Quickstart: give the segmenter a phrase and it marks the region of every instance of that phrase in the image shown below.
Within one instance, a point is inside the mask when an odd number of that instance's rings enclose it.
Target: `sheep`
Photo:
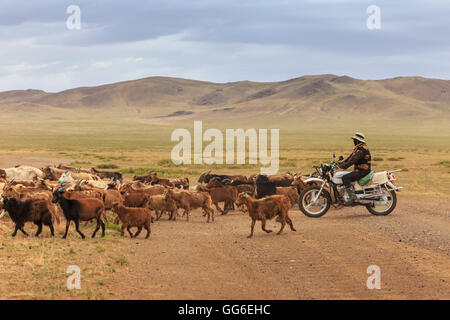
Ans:
[[[299,202],[299,194],[296,187],[292,186],[288,187],[276,187],[276,191],[278,195],[284,195],[288,197],[291,203],[291,208],[296,204]]]
[[[25,222],[32,222],[38,226],[35,236],[38,237],[42,231],[42,224],[47,225],[51,231],[51,235],[54,236],[53,218],[48,206],[48,202],[42,199],[31,199],[23,201],[17,200],[16,198],[8,197],[3,200],[3,209],[8,212],[11,219],[15,224],[15,228],[12,237],[16,236],[18,229],[26,236],[29,234],[23,229]]]
[[[13,168],[10,168],[4,169],[5,173],[6,173],[7,179],[12,180],[14,179],[19,180],[35,180],[42,179],[44,178],[44,174],[40,169],[28,166],[22,166],[20,165]]]
[[[151,196],[148,200],[148,208],[151,210],[155,211],[156,218],[157,222],[161,217],[164,212],[168,212],[169,216],[169,220],[176,220],[176,216],[178,207],[177,207],[176,203],[173,199],[169,197],[165,197],[165,195],[153,195],[155,196]]]
[[[210,194],[213,203],[218,211],[223,215],[224,215],[231,209],[234,202],[237,198],[238,192],[236,188],[232,186],[212,187],[209,188],[199,185],[196,187],[197,191],[206,192]],[[218,205],[219,202],[224,202],[224,210],[220,209]]]
[[[184,190],[179,191],[175,191],[172,189],[168,189],[165,195],[166,198],[170,198],[174,200],[179,208],[183,208],[184,210],[183,216],[186,215],[187,222],[189,219],[189,214],[192,209],[202,208],[205,215],[207,215],[207,222],[210,222],[210,217],[214,222],[214,211],[212,207],[212,201],[211,197],[208,193],[200,192],[192,192]]]
[[[126,207],[116,202],[113,207],[113,211],[118,215],[119,219],[122,223],[121,230],[121,235],[123,238],[125,227],[132,238],[136,238],[140,233],[143,227],[147,230],[147,234],[145,238],[149,238],[151,231],[151,212],[146,208],[134,208]],[[138,228],[137,232],[133,235],[130,229],[132,227],[136,227]]]
[[[261,221],[262,230],[269,234],[272,230],[266,229],[266,220],[270,220],[277,216],[276,221],[281,223],[281,227],[277,235],[281,234],[287,221],[292,231],[296,231],[288,214],[290,206],[290,201],[288,197],[283,195],[275,195],[260,199],[253,199],[250,195],[243,193],[239,194],[236,204],[241,205],[246,205],[249,215],[252,220],[251,227],[251,232],[248,238],[252,238],[256,220]]]
[[[50,167],[46,167],[45,169],[44,167],[45,178],[51,180],[56,180],[60,181],[73,182],[76,180],[95,180],[97,181],[102,180],[97,176],[93,175],[89,173],[84,173],[82,172],[78,173],[66,171],[55,168]]]
[[[64,190],[59,189],[53,193],[52,203],[59,203],[66,219],[66,227],[63,239],[66,239],[71,221],[74,221],[76,226],[76,230],[84,240],[85,236],[79,229],[79,221],[89,221],[96,218],[97,223],[96,228],[91,237],[94,238],[98,230],[102,227],[102,238],[105,234],[105,225],[101,218],[104,213],[104,205],[102,201],[96,198],[72,199],[67,199]]]
[[[108,187],[108,183],[104,181],[100,180],[80,180],[78,183],[79,186],[83,186],[100,189],[105,189]]]

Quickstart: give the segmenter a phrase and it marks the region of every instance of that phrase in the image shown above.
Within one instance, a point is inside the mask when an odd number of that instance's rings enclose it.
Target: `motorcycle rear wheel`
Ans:
[[[390,204],[386,209],[382,210],[381,211],[376,209],[378,207],[374,207],[370,205],[366,205],[367,210],[372,214],[378,216],[385,216],[390,214],[395,208],[397,203],[397,199],[396,192],[393,190],[390,191],[385,189],[383,190],[387,197],[390,197],[390,201],[389,199]],[[381,206],[384,207],[386,206]]]
[[[318,202],[316,206],[321,208],[316,212],[311,209],[312,206],[311,201],[316,195],[319,192],[320,188],[319,186],[312,186],[303,190],[300,195],[299,203],[299,207],[303,214],[309,217],[317,218],[323,216],[329,209],[332,201],[329,192],[326,190],[322,190],[319,199],[316,201]]]

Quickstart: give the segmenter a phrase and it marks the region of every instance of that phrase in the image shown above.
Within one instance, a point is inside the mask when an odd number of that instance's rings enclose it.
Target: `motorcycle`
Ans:
[[[396,179],[393,173],[401,171],[401,169],[379,172],[375,173],[371,172],[369,177],[365,177],[352,183],[356,195],[356,199],[353,203],[349,204],[349,197],[343,185],[342,177],[350,172],[342,171],[334,172],[340,163],[334,160],[337,157],[333,154],[333,161],[329,164],[326,163],[319,166],[312,166],[317,170],[317,175],[306,180],[305,183],[309,184],[313,183],[316,185],[305,188],[300,194],[299,205],[300,210],[308,217],[320,217],[327,213],[332,204],[337,209],[346,206],[365,206],[372,215],[383,216],[390,214],[395,209],[397,202],[397,197],[396,192],[400,191],[403,187],[398,187],[393,183]],[[339,156],[339,161],[343,160],[343,156]],[[368,180],[364,185],[364,180]]]

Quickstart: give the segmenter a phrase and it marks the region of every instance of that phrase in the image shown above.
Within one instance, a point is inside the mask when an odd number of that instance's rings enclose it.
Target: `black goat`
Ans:
[[[118,181],[123,182],[123,178],[122,173],[118,172],[103,171],[99,171],[92,167],[91,172],[94,174],[98,176],[103,179],[113,179],[114,181]]]
[[[26,236],[29,234],[23,229],[25,222],[32,222],[38,226],[38,229],[35,235],[37,238],[42,231],[42,224],[49,226],[52,236],[54,236],[54,230],[51,211],[50,213],[47,201],[42,199],[32,199],[24,201],[20,201],[14,198],[10,197],[3,200],[3,209],[8,212],[11,219],[15,224],[15,229],[12,235],[12,238],[16,236],[18,229]]]
[[[79,221],[89,221],[96,218],[97,223],[96,228],[91,237],[94,238],[98,230],[102,227],[102,238],[105,234],[105,225],[101,218],[105,209],[103,202],[96,198],[68,199],[64,196],[64,190],[59,190],[54,192],[52,202],[57,203],[61,206],[64,215],[67,221],[65,232],[63,238],[67,237],[69,227],[71,221],[74,221],[76,226],[76,230],[84,240],[85,236],[79,229]]]
[[[267,196],[276,195],[276,183],[270,180],[267,176],[263,175],[258,175],[256,179],[256,190],[257,194],[256,198],[259,199],[263,198]]]

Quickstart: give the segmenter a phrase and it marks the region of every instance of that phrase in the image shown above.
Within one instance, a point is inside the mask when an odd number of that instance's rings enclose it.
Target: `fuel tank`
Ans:
[[[338,184],[343,184],[342,177],[345,175],[349,173],[350,172],[344,171],[338,171],[340,172],[336,172],[332,178],[333,183],[337,184],[340,185]]]

